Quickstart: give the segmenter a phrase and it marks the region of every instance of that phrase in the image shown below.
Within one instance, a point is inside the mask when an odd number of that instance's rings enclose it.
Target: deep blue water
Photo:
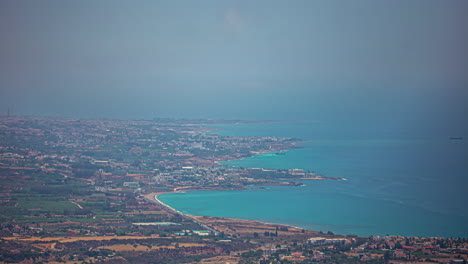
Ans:
[[[374,235],[383,235],[388,234],[429,236],[468,237],[468,198],[466,192],[468,185],[468,153],[466,140],[451,140],[447,137],[427,134],[423,135],[389,131],[379,134],[356,127],[346,129],[313,122],[224,125],[215,126],[220,134],[242,136],[276,136],[295,137],[310,140],[299,144],[304,148],[289,150],[286,155],[262,155],[223,163],[229,166],[275,168],[296,168],[309,169],[325,176],[344,177],[349,181],[304,181],[305,187],[285,187],[273,186],[266,189],[254,189],[235,191],[216,191],[194,192],[164,195],[160,199],[185,213],[242,218],[294,225],[313,230],[330,231],[341,234]]]

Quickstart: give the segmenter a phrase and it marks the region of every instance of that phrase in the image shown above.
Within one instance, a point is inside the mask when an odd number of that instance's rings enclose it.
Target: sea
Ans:
[[[298,168],[317,173],[324,176],[346,178],[346,181],[334,180],[302,180],[303,186],[266,186],[237,190],[215,191],[192,191],[166,194],[158,197],[162,201],[186,214],[214,216],[236,218],[290,225],[314,231],[331,232],[344,235],[352,234],[360,236],[385,235],[447,237],[459,237],[468,238],[468,148],[466,140],[462,138],[453,139],[447,136],[397,133],[366,133],[358,129],[340,129],[322,122],[306,121],[289,122],[217,125],[210,126],[214,131],[208,133],[234,136],[271,136],[300,138],[306,141],[297,144],[302,148],[288,150],[285,155],[270,153],[220,163],[229,167],[247,167],[277,169],[287,169]]]

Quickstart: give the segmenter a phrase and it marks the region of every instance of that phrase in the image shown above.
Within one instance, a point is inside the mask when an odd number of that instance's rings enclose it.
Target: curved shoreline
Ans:
[[[174,191],[172,192],[159,192],[161,193],[154,192],[147,194],[144,196],[146,200],[161,205],[165,209],[171,212],[182,216],[195,222],[199,224],[207,229],[216,233],[220,231],[215,228],[214,226],[209,226],[205,223],[197,219],[197,217],[202,218],[204,217],[228,219],[234,221],[238,221],[240,222],[245,221],[261,225],[266,225],[283,226],[295,230],[306,230],[310,232],[316,232],[318,231],[309,230],[305,228],[295,226],[287,224],[267,222],[255,220],[243,219],[225,217],[215,216],[197,216],[184,213],[172,207],[158,199],[158,196],[165,194],[174,193],[181,193],[178,191]]]
[[[161,193],[153,192],[143,196],[147,199],[145,200],[156,203],[160,205],[165,209],[171,212],[182,216],[195,222],[199,224],[207,229],[216,233],[220,231],[215,228],[214,226],[209,226],[205,223],[197,219],[197,217],[200,218],[208,217],[209,218],[217,218],[226,219],[234,221],[238,221],[240,222],[245,221],[261,225],[282,226],[295,230],[305,230],[316,233],[318,231],[310,230],[304,228],[287,224],[269,222],[254,220],[246,219],[215,216],[198,216],[194,215],[186,214],[172,207],[158,199],[158,196],[165,194],[176,193],[182,193],[179,191],[174,191],[172,192],[159,192]]]
[[[178,193],[176,192],[165,192],[163,193],[151,193],[151,195],[156,202],[164,207],[170,211],[171,211],[178,214],[183,215],[185,214],[180,211],[174,208],[164,203],[160,200],[158,198],[159,195],[162,195],[168,193]]]
[[[170,193],[177,193],[177,191],[173,191],[175,192],[159,192],[161,193],[153,192],[148,194],[144,196],[147,201],[159,204],[160,205],[165,209],[171,212],[179,215],[197,223],[198,224],[203,227],[210,231],[212,231],[216,235],[219,231],[214,228],[209,226],[190,215],[182,213],[182,212],[166,204],[157,198],[160,195]]]

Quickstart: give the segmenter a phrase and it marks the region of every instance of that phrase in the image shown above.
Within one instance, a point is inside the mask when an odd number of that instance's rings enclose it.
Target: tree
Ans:
[[[260,235],[256,232],[253,233],[254,238],[258,238],[259,236]]]
[[[388,263],[391,257],[391,253],[390,251],[386,251],[383,258],[384,259],[384,263]]]

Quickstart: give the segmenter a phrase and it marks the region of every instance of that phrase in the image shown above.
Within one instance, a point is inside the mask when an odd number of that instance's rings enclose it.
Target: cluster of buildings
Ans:
[[[303,169],[271,170],[256,168],[228,168],[221,166],[216,162],[270,152],[284,155],[283,149],[296,148],[297,139],[270,137],[240,137],[222,136],[211,132],[204,126],[165,120],[164,123],[152,121],[90,120],[9,117],[0,119],[0,204],[6,213],[0,217],[0,235],[4,237],[48,236],[118,236],[159,238],[163,236],[182,237],[187,240],[196,237],[208,239],[219,234],[200,222],[183,220],[182,216],[144,198],[144,193],[201,189],[239,189],[249,185],[292,185],[296,179],[341,179],[324,177]],[[464,263],[468,260],[468,239],[458,239],[405,237],[394,236],[362,238],[336,236],[324,234],[303,241],[278,245],[261,245],[262,251],[256,260],[260,263],[279,261],[299,263],[336,261],[337,256],[362,262],[383,260],[389,263],[419,262]],[[0,257],[25,253],[19,250],[4,252],[0,248]],[[18,245],[0,239],[0,244],[12,250]],[[218,241],[228,242],[234,248],[236,237],[232,236]],[[32,200],[52,196],[57,196],[40,204]],[[274,239],[278,237],[265,235],[264,239]],[[59,205],[64,209],[53,209]],[[27,190],[33,198],[27,197]],[[258,234],[251,239],[258,239]]]
[[[357,247],[351,248],[347,255],[363,259],[380,258],[388,260],[391,263],[403,263],[407,262],[416,263],[466,263],[468,260],[468,239],[454,238],[430,237],[414,237],[392,236],[373,236]]]

